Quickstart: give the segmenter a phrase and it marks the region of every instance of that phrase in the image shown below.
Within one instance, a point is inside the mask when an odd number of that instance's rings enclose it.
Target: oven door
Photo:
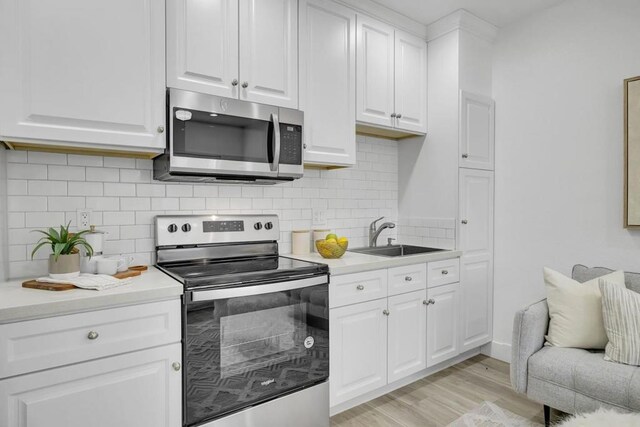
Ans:
[[[185,411],[186,425],[198,424],[324,381],[329,377],[329,325],[328,276],[320,276],[292,281],[234,288],[188,291],[185,297],[184,341],[185,351]]]
[[[278,174],[280,147],[280,126],[278,118],[279,109],[275,107],[191,92],[171,89],[169,95],[169,114],[170,131],[169,136],[170,172],[187,174],[244,176],[244,175],[276,178]]]

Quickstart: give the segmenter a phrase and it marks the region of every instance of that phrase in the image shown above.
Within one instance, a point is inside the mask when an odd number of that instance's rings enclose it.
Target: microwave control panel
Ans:
[[[280,124],[281,145],[280,154],[280,163],[285,164],[298,165],[302,164],[302,127],[297,125],[285,124]]]

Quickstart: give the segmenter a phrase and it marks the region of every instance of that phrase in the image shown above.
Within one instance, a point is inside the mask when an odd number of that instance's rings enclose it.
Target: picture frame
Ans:
[[[630,229],[640,229],[640,76],[624,79],[624,227]]]

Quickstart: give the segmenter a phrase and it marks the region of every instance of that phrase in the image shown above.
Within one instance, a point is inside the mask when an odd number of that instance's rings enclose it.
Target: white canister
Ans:
[[[311,234],[309,230],[293,230],[292,233],[292,254],[300,255],[309,254],[310,252],[310,236]]]
[[[312,248],[313,252],[317,252],[317,247],[316,249],[315,242],[318,240],[322,240],[326,238],[327,234],[328,234],[332,231],[329,229],[314,229],[313,232],[313,237]]]
[[[118,265],[118,260],[109,258],[102,258],[97,260],[97,264],[96,268],[97,274],[113,275],[117,273]]]

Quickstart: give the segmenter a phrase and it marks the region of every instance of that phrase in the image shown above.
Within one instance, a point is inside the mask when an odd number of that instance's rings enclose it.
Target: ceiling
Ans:
[[[429,24],[459,9],[465,9],[475,15],[499,27],[505,26],[534,12],[548,8],[564,0],[374,0],[375,2],[424,24]]]

